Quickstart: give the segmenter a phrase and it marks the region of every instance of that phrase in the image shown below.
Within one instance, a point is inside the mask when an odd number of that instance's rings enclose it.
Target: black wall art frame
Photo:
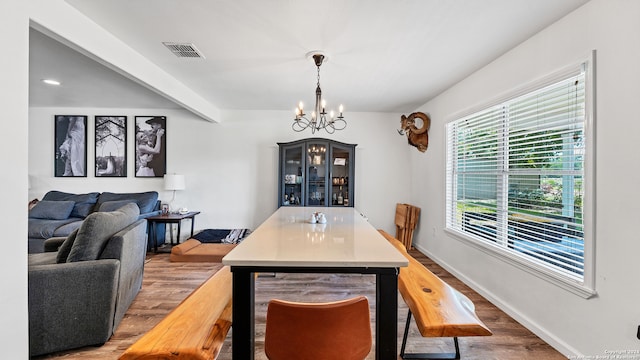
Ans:
[[[54,171],[55,177],[87,177],[87,115],[54,115],[54,123],[55,131],[54,152],[55,156]]]
[[[95,116],[95,177],[127,177],[127,116]]]
[[[166,172],[166,116],[135,116],[135,177],[163,177]]]

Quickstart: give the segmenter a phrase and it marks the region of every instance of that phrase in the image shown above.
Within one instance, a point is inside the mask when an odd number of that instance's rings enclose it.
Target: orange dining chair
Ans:
[[[350,299],[325,303],[306,303],[292,302],[274,299],[269,302],[267,310],[265,340],[265,353],[270,360],[325,360],[363,360],[371,351],[372,341],[369,304],[366,297],[361,296]]]

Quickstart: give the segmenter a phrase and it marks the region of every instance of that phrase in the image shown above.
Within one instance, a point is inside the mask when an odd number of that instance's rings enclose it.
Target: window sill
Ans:
[[[459,231],[451,229],[444,229],[448,234],[452,235],[455,239],[460,240],[485,253],[501,260],[544,280],[585,299],[593,298],[597,293],[595,290],[587,286],[580,280],[561,273],[504,249],[498,246],[475,239]]]

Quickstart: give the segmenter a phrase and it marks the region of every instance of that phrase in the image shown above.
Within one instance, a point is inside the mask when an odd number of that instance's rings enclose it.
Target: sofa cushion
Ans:
[[[74,231],[78,229],[81,225],[84,219],[78,218],[71,218],[69,219],[73,219],[76,221],[66,223],[62,225],[55,229],[53,236],[56,237],[65,237],[67,236]]]
[[[114,212],[96,212],[88,215],[79,229],[67,258],[67,262],[71,262],[91,260],[97,259],[104,248],[108,240],[116,233],[136,221],[140,213],[138,206],[130,202]]]
[[[68,218],[72,211],[74,207],[75,203],[74,201],[54,201],[44,200],[38,202],[29,212],[29,217],[32,218],[44,219],[57,220],[63,220]]]
[[[76,202],[70,216],[73,217],[85,218],[89,213],[91,213],[98,199],[99,193],[95,192],[83,194],[77,194],[67,193],[59,191],[49,191],[43,198],[42,200],[62,201],[66,200]]]
[[[36,265],[44,265],[55,264],[56,262],[56,253],[54,252],[45,252],[47,253],[28,254],[28,264],[29,266]]]
[[[127,200],[135,203],[139,206],[140,214],[145,214],[153,211],[157,201],[158,197],[158,193],[155,191],[148,191],[150,192],[128,193],[116,193],[104,192],[99,196],[98,200],[98,204],[97,208],[99,209],[102,204],[106,202]]]
[[[74,230],[79,227],[83,219],[79,218],[70,218],[62,220],[39,219],[29,218],[28,221],[28,238],[47,239],[51,237],[66,237]],[[66,233],[60,232],[61,228],[70,229]],[[72,225],[76,223],[78,224],[74,229]]]
[[[77,229],[71,233],[60,246],[57,251],[56,260],[57,263],[63,263],[67,261],[68,256],[70,252],[77,235],[79,229]]]
[[[98,209],[97,210],[97,211],[104,212],[109,212],[114,211],[129,203],[133,203],[137,205],[137,203],[133,200],[119,200],[115,201],[107,201],[100,204]]]

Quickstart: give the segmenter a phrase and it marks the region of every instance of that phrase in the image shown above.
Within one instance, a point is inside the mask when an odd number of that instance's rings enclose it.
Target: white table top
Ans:
[[[223,265],[238,266],[324,267],[377,267],[381,268],[404,267],[408,265],[407,259],[396,249],[370,224],[354,208],[322,207],[281,207],[227,255],[222,259]],[[313,212],[323,212],[327,219],[327,224],[312,224],[308,222]]]

